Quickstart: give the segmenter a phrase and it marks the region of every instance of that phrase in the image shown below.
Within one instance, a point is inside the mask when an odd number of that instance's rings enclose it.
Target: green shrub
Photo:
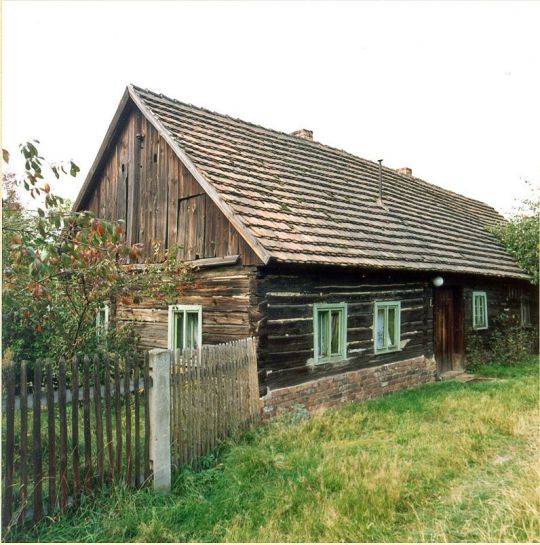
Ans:
[[[535,328],[521,326],[514,317],[503,313],[493,320],[490,330],[484,334],[469,335],[466,348],[467,358],[467,369],[472,370],[487,363],[494,363],[502,365],[515,365],[521,361],[525,360],[528,355],[538,352],[538,332]]]

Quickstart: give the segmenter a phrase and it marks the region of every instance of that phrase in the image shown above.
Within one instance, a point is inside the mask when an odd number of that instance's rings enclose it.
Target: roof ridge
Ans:
[[[213,116],[219,116],[240,124],[249,126],[279,135],[287,138],[297,143],[314,146],[340,153],[355,160],[359,160],[372,165],[376,168],[380,167],[377,162],[354,154],[346,150],[314,140],[304,139],[285,132],[281,131],[226,114],[201,106],[179,100],[147,88],[143,88],[134,84],[130,84],[136,91],[147,93],[183,106],[205,112]],[[383,170],[402,179],[409,181],[412,179],[440,191],[447,193],[472,204],[478,204],[494,212],[503,220],[504,216],[492,206],[478,199],[473,198],[443,187],[437,184],[416,176],[411,177],[400,173],[395,169],[385,165],[382,165]]]

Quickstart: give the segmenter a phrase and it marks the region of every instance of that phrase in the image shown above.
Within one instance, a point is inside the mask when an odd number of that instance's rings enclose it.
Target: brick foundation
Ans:
[[[272,390],[262,399],[263,405],[263,414],[265,418],[270,418],[292,410],[296,404],[301,404],[310,412],[338,405],[346,402],[359,401],[380,397],[393,392],[412,388],[419,385],[433,382],[436,377],[436,366],[434,360],[423,357],[416,358],[348,372],[288,387]]]

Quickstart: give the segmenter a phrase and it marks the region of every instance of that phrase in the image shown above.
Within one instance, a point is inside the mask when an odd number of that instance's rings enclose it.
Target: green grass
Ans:
[[[117,489],[83,505],[81,510],[44,523],[24,535],[12,536],[16,540],[109,542],[128,541],[261,541],[265,542],[330,541],[442,541],[527,542],[540,540],[538,489],[538,362],[533,359],[517,367],[483,367],[478,373],[497,380],[470,384],[445,381],[363,404],[345,406],[296,423],[277,421],[244,435],[205,460],[207,468],[199,472],[185,471],[177,476],[172,494]]]

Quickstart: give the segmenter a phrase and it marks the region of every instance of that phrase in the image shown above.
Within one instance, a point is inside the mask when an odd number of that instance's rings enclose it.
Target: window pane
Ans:
[[[183,338],[183,312],[174,312],[174,338],[173,347],[176,349],[184,349]]]
[[[198,312],[187,312],[186,342],[185,343],[186,348],[193,349],[198,348],[198,320],[199,316]]]
[[[341,322],[341,311],[337,310],[333,310],[331,313],[331,355],[339,355],[340,353]]]
[[[387,348],[395,347],[396,341],[395,328],[396,330],[396,311],[395,307],[389,307],[388,309],[387,318],[388,322],[387,333],[388,337],[387,338]]]
[[[381,349],[385,348],[384,338],[385,318],[385,312],[384,308],[380,308],[377,310],[376,329],[376,345],[377,349]]]
[[[318,321],[319,343],[318,349],[319,357],[328,357],[328,325],[329,315],[328,311],[318,311]]]

